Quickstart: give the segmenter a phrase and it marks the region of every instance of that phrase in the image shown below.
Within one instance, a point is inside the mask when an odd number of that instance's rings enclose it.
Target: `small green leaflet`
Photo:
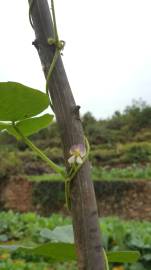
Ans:
[[[47,127],[51,123],[53,119],[53,115],[47,114],[44,115],[39,117],[36,117],[20,121],[15,125],[19,128],[19,129],[23,135],[27,137],[33,134],[38,132],[40,130]],[[8,132],[9,133],[14,136],[18,139],[20,139],[20,137],[16,132],[16,130],[12,127],[14,126],[10,126],[6,128]]]

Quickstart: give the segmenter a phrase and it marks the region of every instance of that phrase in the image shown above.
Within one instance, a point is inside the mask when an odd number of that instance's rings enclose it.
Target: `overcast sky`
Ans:
[[[66,41],[63,59],[67,73],[77,104],[81,105],[81,112],[91,111],[93,115],[99,118],[103,118],[111,116],[115,110],[123,110],[125,106],[130,105],[132,100],[141,98],[151,105],[151,0],[75,0],[56,0],[56,13],[60,38]],[[1,0],[0,17],[0,34],[1,38],[0,47],[0,81],[16,81],[44,91],[45,87],[45,83],[39,59],[36,51],[31,44],[34,39],[34,34],[28,19],[28,0]]]

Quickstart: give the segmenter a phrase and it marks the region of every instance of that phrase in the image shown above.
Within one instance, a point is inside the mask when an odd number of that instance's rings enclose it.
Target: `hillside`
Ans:
[[[103,170],[116,172],[117,170],[126,169],[130,175],[134,172],[136,167],[140,169],[140,174],[145,170],[147,165],[148,178],[151,178],[151,170],[150,166],[151,158],[151,107],[143,102],[135,102],[130,106],[126,107],[123,113],[116,111],[110,119],[100,120],[102,119],[96,120],[90,112],[86,113],[82,118],[83,125],[85,133],[89,140],[91,147],[90,160],[92,163],[94,168],[94,175],[98,175],[97,170],[101,168],[103,174]],[[0,178],[3,179],[8,177],[11,175],[24,174],[31,175],[35,175],[51,173],[50,169],[29,150],[28,147],[21,142],[16,142],[14,138],[3,132],[0,137],[0,153],[2,158],[0,164]],[[63,164],[61,145],[56,123],[54,122],[49,128],[43,130],[30,138],[38,146],[45,151],[46,154],[53,160],[58,163]]]

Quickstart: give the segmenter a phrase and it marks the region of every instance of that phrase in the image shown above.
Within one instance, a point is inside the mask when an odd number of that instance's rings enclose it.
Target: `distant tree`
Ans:
[[[118,111],[115,111],[115,112],[112,117],[112,118],[107,121],[107,128],[112,129],[116,129],[118,130],[122,128],[124,124],[124,118],[122,113]]]
[[[151,106],[147,105],[145,102],[140,99],[141,100],[137,100],[139,101],[134,100],[132,105],[131,106],[127,106],[124,112],[125,120],[125,124],[127,125],[128,129],[132,131],[132,132],[136,132],[140,130],[145,127],[150,127],[151,125]]]

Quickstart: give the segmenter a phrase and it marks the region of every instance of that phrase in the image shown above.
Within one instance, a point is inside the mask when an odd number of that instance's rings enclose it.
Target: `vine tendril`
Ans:
[[[59,56],[60,56],[60,52],[64,49],[65,43],[65,42],[61,40],[61,42],[59,39],[57,27],[56,20],[55,10],[54,6],[54,2],[55,1],[51,0],[52,16],[53,26],[54,34],[54,38],[50,38],[50,36],[47,40],[47,42],[50,46],[54,45],[55,47],[55,52],[51,63],[49,68],[46,80],[46,94],[49,94],[48,91],[49,86],[48,85],[50,81],[52,73],[54,69]],[[32,27],[34,30],[34,27],[31,14],[32,8],[33,8],[34,0],[31,0],[29,3],[29,20]],[[54,111],[52,102],[50,102],[50,106]]]

